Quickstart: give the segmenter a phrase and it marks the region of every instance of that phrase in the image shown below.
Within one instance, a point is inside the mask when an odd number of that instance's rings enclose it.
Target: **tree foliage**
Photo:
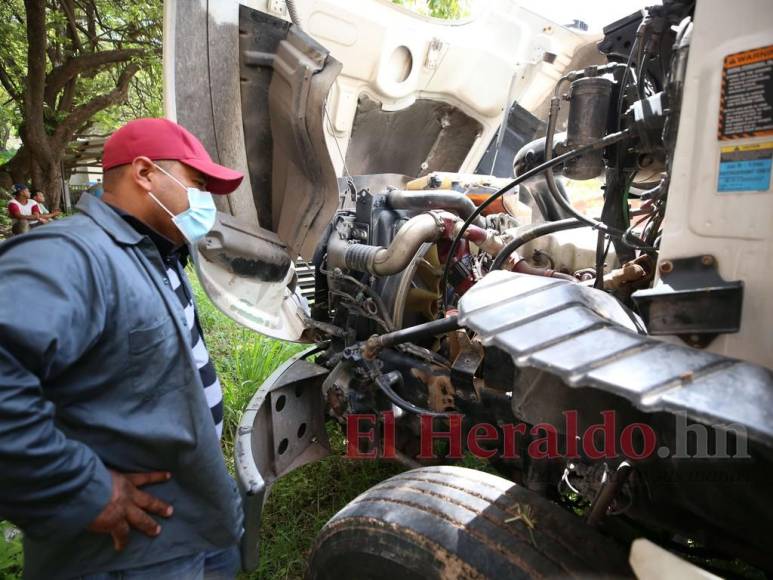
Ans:
[[[472,0],[393,0],[394,3],[404,6],[420,14],[437,18],[449,20],[456,20],[464,18],[470,15]]]
[[[3,0],[0,4],[0,79],[3,112],[0,116],[0,138],[3,124],[14,125],[23,145],[12,159],[0,168],[16,180],[31,179],[34,185],[48,191],[54,208],[58,205],[61,177],[61,163],[68,144],[83,133],[108,132],[129,118],[145,115],[159,116],[161,112],[161,0]]]

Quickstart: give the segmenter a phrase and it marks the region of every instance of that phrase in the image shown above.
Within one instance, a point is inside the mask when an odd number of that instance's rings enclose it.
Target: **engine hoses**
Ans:
[[[590,151],[601,149],[625,139],[629,137],[629,128],[609,135],[602,139],[566,152],[550,159],[520,175],[501,189],[494,193],[476,208],[475,212],[468,217],[454,238],[448,253],[449,256],[454,256],[459,243],[467,229],[482,212],[495,201],[521,183],[561,163]],[[441,300],[441,310],[445,312],[447,305],[447,294],[445,290],[447,287],[451,261],[449,257],[444,266],[441,282],[442,295]]]
[[[507,258],[525,244],[534,239],[551,233],[583,227],[587,227],[587,224],[575,218],[568,218],[562,220],[538,224],[520,233],[503,247],[503,248],[497,255],[490,269],[491,271],[501,269]]]

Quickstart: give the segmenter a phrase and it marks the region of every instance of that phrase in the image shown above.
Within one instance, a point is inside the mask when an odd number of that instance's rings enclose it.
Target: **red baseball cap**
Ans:
[[[143,118],[129,122],[112,134],[105,144],[102,160],[103,171],[119,166],[132,163],[136,157],[145,156],[152,160],[176,160],[197,170],[205,176],[208,190],[214,194],[228,194],[235,190],[244,178],[243,174],[213,162],[205,148],[197,138],[183,127],[167,119],[159,118]]]

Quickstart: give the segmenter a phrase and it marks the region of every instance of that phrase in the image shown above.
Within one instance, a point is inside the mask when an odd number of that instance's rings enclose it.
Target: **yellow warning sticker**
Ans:
[[[724,146],[720,148],[721,153],[730,153],[742,151],[755,151],[773,149],[773,141],[768,141],[766,142],[756,143],[752,144],[736,145],[732,145]]]
[[[725,56],[723,64],[718,133],[718,140],[727,140],[769,135],[773,135],[773,45],[771,45]]]

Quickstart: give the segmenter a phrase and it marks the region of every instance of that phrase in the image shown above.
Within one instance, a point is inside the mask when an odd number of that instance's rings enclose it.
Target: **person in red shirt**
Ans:
[[[40,215],[39,209],[36,202],[31,199],[29,190],[27,186],[23,184],[16,184],[14,187],[14,199],[8,203],[8,210],[9,214],[12,219],[12,234],[16,235],[24,233],[28,231],[30,226],[38,223]]]

